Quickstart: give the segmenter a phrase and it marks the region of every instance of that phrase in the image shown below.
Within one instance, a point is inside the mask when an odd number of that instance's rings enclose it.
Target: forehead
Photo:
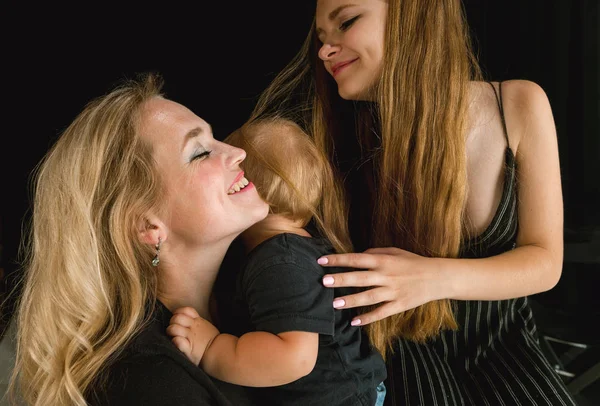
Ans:
[[[317,0],[316,8],[317,12],[317,17],[320,14],[327,13],[327,14],[337,10],[353,6],[357,6],[364,5],[368,4],[370,0]],[[327,17],[327,15],[324,16]]]
[[[350,9],[354,7],[360,6],[364,7],[368,6],[371,0],[318,0],[316,7],[316,16],[317,28],[328,23],[326,22],[335,20],[338,15],[346,9]]]
[[[204,129],[210,129],[209,124],[186,107],[176,102],[160,97],[156,97],[147,101],[142,110],[140,123],[142,130],[142,134],[151,138],[151,140],[161,134],[174,135],[178,133],[184,136],[191,128],[200,127]]]

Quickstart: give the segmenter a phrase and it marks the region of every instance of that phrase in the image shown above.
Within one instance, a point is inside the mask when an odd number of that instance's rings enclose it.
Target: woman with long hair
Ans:
[[[173,310],[184,305],[192,307],[207,320],[212,320],[210,303],[212,289],[222,260],[230,244],[238,234],[267,215],[268,208],[239,167],[245,156],[244,151],[214,139],[210,125],[184,106],[164,97],[160,75],[150,74],[125,81],[106,94],[91,101],[64,131],[35,169],[32,219],[25,249],[23,287],[17,310],[17,355],[11,390],[30,405],[151,405],[246,404],[243,389],[211,378],[190,362],[175,346],[166,332]],[[238,182],[244,182],[244,187],[231,190]]]
[[[539,348],[535,322],[526,296],[551,289],[560,279],[563,254],[563,206],[556,132],[549,100],[541,87],[528,80],[510,80],[500,83],[485,80],[472,49],[462,1],[458,0],[317,0],[314,22],[301,50],[263,92],[251,117],[286,115],[304,127],[334,164],[351,204],[349,227],[356,252],[323,256],[317,261],[324,266],[342,266],[356,268],[353,272],[325,275],[323,282],[327,287],[359,287],[362,292],[335,298],[336,309],[360,308],[354,323],[365,326],[372,344],[386,356],[388,369],[388,404],[426,405],[493,404],[574,405],[572,397]]]

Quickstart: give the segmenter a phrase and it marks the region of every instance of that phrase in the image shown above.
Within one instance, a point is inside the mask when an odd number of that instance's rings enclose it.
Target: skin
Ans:
[[[214,139],[210,125],[187,108],[175,102],[157,97],[147,102],[142,112],[140,133],[143,139],[151,145],[154,159],[165,186],[164,210],[159,213],[148,213],[144,223],[139,225],[139,238],[144,242],[153,246],[160,241],[159,288],[158,297],[169,310],[173,311],[185,304],[194,308],[197,313],[210,320],[209,299],[220,265],[230,244],[240,233],[266,216],[268,212],[268,205],[261,200],[251,183],[240,193],[228,194],[231,185],[242,172],[239,165],[245,158],[245,151]]]
[[[384,49],[383,45],[384,31],[384,25],[380,23],[387,18],[387,1],[370,1],[348,2],[344,1],[328,2],[317,2],[317,34],[323,45],[317,54],[324,63],[325,69],[335,79],[341,97],[348,100],[370,100],[369,91],[380,75]]]
[[[546,291],[555,286],[561,276],[563,253],[563,205],[556,129],[548,97],[538,84],[525,80],[509,80],[502,83],[502,96],[510,146],[515,154],[518,168],[518,208],[519,228],[515,249],[493,257],[477,259],[455,259],[423,257],[395,247],[369,249],[362,253],[329,255],[318,260],[322,266],[358,267],[358,271],[323,276],[323,284],[329,287],[374,287],[358,294],[336,298],[337,308],[350,308],[379,304],[375,310],[358,315],[354,320],[356,325],[364,325],[437,299],[478,300],[499,300],[524,296]],[[340,97],[350,100],[369,100],[369,90],[375,86],[380,71],[384,36],[381,30],[385,23],[387,2],[380,0],[318,0],[316,14],[320,40],[323,44],[318,54],[331,75],[337,62],[357,59],[350,66],[334,75]],[[488,83],[471,82],[470,89],[469,125],[466,144],[468,184],[469,190],[466,207],[469,232],[477,236],[489,225],[499,204],[504,181],[503,166],[506,143],[494,94]],[[329,19],[333,11],[350,3],[335,18]],[[347,22],[358,15],[359,19],[352,24]]]

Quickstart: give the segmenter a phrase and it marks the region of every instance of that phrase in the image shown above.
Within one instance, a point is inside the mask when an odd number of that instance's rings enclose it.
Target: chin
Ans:
[[[371,91],[365,91],[345,92],[339,90],[338,93],[343,100],[354,101],[361,101],[376,102],[376,97],[375,92]]]
[[[345,89],[341,87],[338,88],[338,93],[339,95],[342,99],[351,101],[352,100],[361,100],[358,96],[358,92],[349,91],[348,89]]]
[[[374,101],[372,89],[370,87],[369,90],[365,90],[365,87],[349,86],[338,86],[338,93],[341,98],[345,100],[352,101]]]
[[[258,222],[261,221],[265,219],[269,213],[269,205],[265,203],[260,209],[257,209],[255,218],[257,223]]]

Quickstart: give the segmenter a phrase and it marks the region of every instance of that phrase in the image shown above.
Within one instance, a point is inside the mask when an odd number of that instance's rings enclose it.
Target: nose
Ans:
[[[239,166],[241,162],[245,159],[247,153],[243,149],[224,143],[222,144],[226,146],[226,150],[224,155],[226,162],[227,167],[231,168],[235,168]]]
[[[318,55],[321,60],[326,61],[333,57],[338,53],[340,49],[340,45],[334,45],[326,43],[324,43],[319,50]]]

